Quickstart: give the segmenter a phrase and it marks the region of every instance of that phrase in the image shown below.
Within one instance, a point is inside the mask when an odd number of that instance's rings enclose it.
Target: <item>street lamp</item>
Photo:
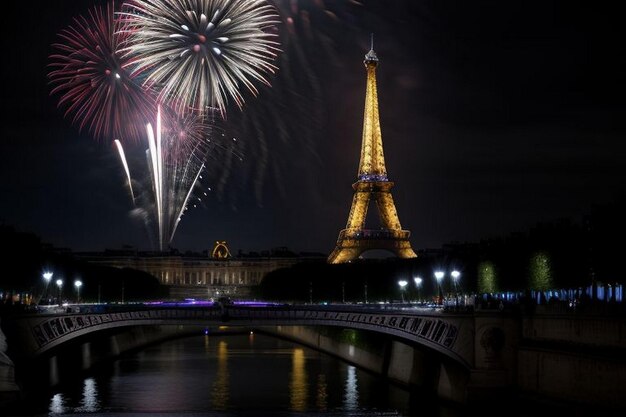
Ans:
[[[417,288],[417,293],[418,303],[421,299],[420,295],[420,291],[423,281],[423,280],[421,277],[417,276],[415,278],[414,276],[414,281]]]
[[[58,288],[58,302],[60,306],[62,303],[62,292],[63,280],[61,279],[57,279],[56,282],[56,284]]]
[[[457,286],[461,273],[457,270],[453,270],[451,273],[451,277],[453,278],[453,282],[455,287],[455,290],[457,290]]]
[[[52,272],[47,271],[43,273],[42,276],[45,282],[45,288],[44,293],[46,298],[46,302],[47,302],[48,296],[49,285],[52,278],[53,274]],[[40,300],[41,302],[41,297]]]
[[[451,277],[452,277],[455,290],[455,304],[457,308],[458,306],[459,300],[458,283],[461,273],[457,270],[453,270],[451,273]]]
[[[402,303],[404,303],[404,292],[406,285],[407,287],[408,282],[405,280],[401,280],[397,282],[400,287],[402,300]]]
[[[439,295],[439,304],[443,304],[443,295],[442,288],[441,284],[445,275],[443,271],[436,271],[434,274],[438,285]]]
[[[81,280],[75,280],[74,283],[77,293],[77,304],[80,303],[80,288],[81,288],[83,284]]]

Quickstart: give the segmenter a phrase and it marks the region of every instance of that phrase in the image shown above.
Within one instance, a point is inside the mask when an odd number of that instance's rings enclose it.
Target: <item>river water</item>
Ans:
[[[127,416],[139,415],[236,416],[413,416],[456,416],[454,409],[440,405],[432,398],[414,398],[403,388],[389,384],[375,376],[330,356],[293,343],[257,334],[222,336],[199,336],[165,342],[116,361],[111,365],[50,391],[31,394],[21,413],[40,415],[105,415],[111,417],[120,414]]]

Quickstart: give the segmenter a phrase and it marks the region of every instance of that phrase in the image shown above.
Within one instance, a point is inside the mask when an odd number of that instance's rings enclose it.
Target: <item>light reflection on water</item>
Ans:
[[[212,390],[212,404],[214,409],[219,410],[226,410],[228,405],[229,393],[229,383],[228,360],[228,346],[226,341],[220,340],[218,344],[217,355],[217,371]]]
[[[216,416],[244,414],[249,415],[292,415],[293,411],[305,416],[309,413],[327,412],[334,416],[366,416],[399,415],[396,410],[407,410],[409,397],[406,391],[385,383],[378,378],[328,355],[284,341],[261,335],[249,335],[222,337],[205,336],[169,341],[160,345],[152,346],[137,354],[120,359],[106,370],[57,391],[47,398],[46,408],[51,415],[70,413],[91,415],[150,413],[196,414]]]
[[[327,389],[326,376],[323,374],[319,374],[317,378],[317,385],[316,408],[322,412],[327,411],[327,396],[328,398]]]
[[[308,394],[307,379],[307,375],[305,365],[305,356],[304,349],[300,348],[293,349],[291,378],[289,387],[290,397],[290,409],[293,411],[297,411],[302,412],[307,410],[307,398]]]
[[[85,412],[95,412],[99,410],[99,406],[97,386],[96,381],[92,378],[87,378],[84,382],[83,397],[81,403],[80,411]]]
[[[353,411],[358,409],[358,398],[359,400],[357,381],[356,368],[353,366],[347,366],[347,374],[345,386],[344,409],[348,411]]]
[[[58,393],[54,395],[53,396],[51,400],[49,410],[51,414],[60,414],[65,413],[64,400],[63,394],[59,393]]]

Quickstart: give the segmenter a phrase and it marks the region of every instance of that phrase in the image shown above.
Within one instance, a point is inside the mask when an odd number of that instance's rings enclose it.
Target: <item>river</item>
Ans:
[[[62,415],[117,416],[149,415],[228,416],[413,416],[457,416],[454,408],[442,405],[431,398],[417,398],[401,387],[389,384],[382,379],[333,357],[293,343],[258,334],[221,336],[202,336],[171,340],[123,357],[111,364],[49,391],[30,393],[18,413],[22,415]]]

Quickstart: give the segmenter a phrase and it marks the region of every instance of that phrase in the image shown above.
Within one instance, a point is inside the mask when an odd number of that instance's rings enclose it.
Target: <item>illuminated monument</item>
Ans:
[[[391,189],[395,184],[388,179],[385,164],[379,116],[376,79],[377,56],[373,49],[373,40],[372,47],[365,57],[364,63],[367,71],[367,82],[361,155],[357,182],[352,186],[355,191],[351,208],[346,228],[340,231],[336,246],[327,261],[334,264],[349,262],[359,257],[364,251],[372,249],[383,249],[391,251],[401,258],[415,258],[416,254],[411,247],[409,239],[411,232],[402,229],[393,200]],[[381,223],[381,229],[364,229],[368,207],[371,200],[376,202]]]

